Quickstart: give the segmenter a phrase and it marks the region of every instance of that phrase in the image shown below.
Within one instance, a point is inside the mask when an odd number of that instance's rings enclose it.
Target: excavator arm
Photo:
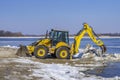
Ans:
[[[106,52],[106,47],[104,45],[103,41],[98,37],[90,26],[86,23],[83,24],[83,29],[81,30],[75,35],[74,39],[74,43],[72,44],[71,53],[74,54],[79,52],[79,48],[81,40],[86,33],[88,33],[88,34],[92,41],[102,49],[102,53]]]

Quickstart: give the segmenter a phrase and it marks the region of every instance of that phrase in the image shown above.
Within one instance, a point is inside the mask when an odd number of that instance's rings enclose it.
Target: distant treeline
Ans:
[[[46,34],[42,35],[44,34],[37,35],[33,35],[35,34],[29,35],[30,34],[25,35],[20,32],[12,32],[8,31],[0,30],[0,37],[24,37],[22,36],[27,37],[44,37],[45,35]],[[96,35],[101,36],[111,36],[115,37],[116,36],[120,36],[120,33],[100,33]],[[73,34],[69,36],[74,36],[76,34]],[[86,33],[85,36],[88,36]]]
[[[116,37],[114,36],[118,37],[116,36],[120,37],[120,33],[98,33],[97,36],[107,36]],[[28,36],[28,37],[30,36],[39,37],[37,36],[44,37],[45,35],[46,34],[42,35],[31,35],[27,34],[29,35],[25,35],[23,36]],[[72,37],[76,35],[74,34],[70,34],[71,35],[68,35]],[[88,34],[85,34],[85,36],[88,36]]]
[[[3,37],[14,37],[25,36],[20,32],[12,32],[8,31],[0,30],[0,36]]]
[[[100,36],[120,36],[120,33],[99,33],[101,34],[97,34]]]
[[[120,36],[120,33],[99,33],[95,35],[100,36],[112,36],[110,37]],[[88,36],[88,34],[85,34],[85,36]],[[73,36],[75,35],[71,35],[69,36]]]

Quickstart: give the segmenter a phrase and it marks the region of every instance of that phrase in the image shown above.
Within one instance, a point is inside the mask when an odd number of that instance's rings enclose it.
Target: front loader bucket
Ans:
[[[26,46],[20,45],[20,47],[17,51],[16,55],[23,57],[29,56],[29,54],[28,50]]]

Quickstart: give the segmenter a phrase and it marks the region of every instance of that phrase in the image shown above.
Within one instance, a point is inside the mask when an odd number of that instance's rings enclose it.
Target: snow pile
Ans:
[[[28,76],[40,77],[41,78],[42,76],[43,80],[53,80],[51,79],[60,80],[77,80],[81,79],[85,77],[85,74],[82,72],[79,71],[84,71],[87,69],[83,69],[82,67],[82,69],[78,67],[73,67],[69,65],[65,64],[53,64],[55,63],[51,64],[46,64],[38,62],[33,61],[28,59],[22,58],[18,58],[20,59],[14,59],[11,61],[15,62],[27,64],[33,64],[37,67],[34,69],[29,70],[33,72],[31,75]]]
[[[89,70],[85,67],[82,67],[78,66],[80,67],[71,66],[67,64],[53,64],[55,63],[50,64],[46,64],[39,62],[31,60],[29,59],[31,58],[15,58],[17,59],[13,59],[12,62],[15,62],[25,64],[31,64],[35,66],[27,71],[29,71],[33,72],[29,75],[27,76],[32,77],[36,77],[41,79],[39,80],[107,80],[120,79],[119,77],[108,78],[104,78],[99,76],[91,75],[83,73],[83,71]],[[21,66],[23,67],[23,65],[18,65]]]
[[[120,61],[120,54],[116,54],[118,53],[114,54],[106,54],[105,57],[103,57],[104,60],[109,61]]]
[[[44,78],[48,80],[50,80],[50,78],[54,78],[56,80],[67,80],[80,79],[80,78],[85,76],[85,74],[81,72],[79,72],[78,68],[69,66],[68,65],[66,66],[67,65],[57,64],[46,64],[42,66],[42,69],[33,69],[33,75],[36,76],[36,74],[40,74],[38,75],[41,77],[40,73],[41,74],[43,74],[44,71],[44,75],[42,75],[42,76],[46,76]]]
[[[78,72],[81,70],[77,67],[73,67],[66,64],[53,64],[55,63],[51,64],[46,64],[38,62],[35,62],[31,60],[23,58],[18,58],[20,59],[15,59],[11,61],[20,63],[29,64],[34,64],[36,67],[36,69],[31,69],[33,73],[29,76],[40,77],[44,78],[42,79],[45,80],[51,80],[51,78],[55,79],[56,80],[69,80],[67,79],[71,80],[75,80],[78,79],[78,80],[83,77],[85,76],[85,74],[81,72]],[[82,70],[83,71],[84,71],[83,67]]]
[[[108,53],[102,54],[102,51],[99,49],[97,49],[88,44],[85,49],[79,49],[79,53],[78,53],[72,57],[77,58],[83,59],[81,58],[85,59],[89,59],[92,60],[90,59],[97,61],[120,61],[120,54],[117,53],[111,54]]]
[[[101,55],[101,51],[99,49],[95,49],[94,47],[89,44],[85,46],[87,47],[84,49],[79,49],[79,53],[78,53],[72,57],[76,58],[94,58],[96,56],[100,56]]]

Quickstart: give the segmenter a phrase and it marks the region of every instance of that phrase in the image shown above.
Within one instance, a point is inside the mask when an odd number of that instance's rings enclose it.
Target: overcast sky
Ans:
[[[45,30],[51,30],[51,28],[58,29],[66,30],[70,31],[71,34],[76,33],[81,29],[82,29],[82,23],[86,22],[87,23],[92,26],[96,33],[107,33],[112,32],[110,33],[120,32],[120,0],[0,0],[0,30],[6,30],[14,32],[21,32],[24,34],[43,34],[47,31]]]

